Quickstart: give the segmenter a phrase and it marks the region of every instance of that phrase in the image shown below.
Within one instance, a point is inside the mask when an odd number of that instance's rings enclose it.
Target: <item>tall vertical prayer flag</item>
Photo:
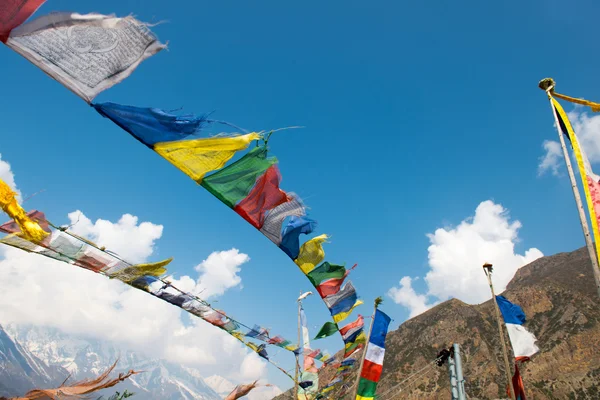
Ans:
[[[306,398],[305,394],[314,394],[318,389],[318,371],[314,364],[314,358],[319,352],[313,352],[310,348],[310,341],[306,315],[302,306],[301,306],[300,310],[301,324],[303,340],[303,371],[301,375],[301,381],[306,382],[306,385],[299,390],[300,396]],[[312,382],[309,385],[308,382]]]
[[[370,400],[375,398],[376,388],[381,376],[385,351],[385,341],[391,318],[377,308],[375,315],[368,345],[367,346],[365,359],[363,364],[357,392],[356,400]]]
[[[535,343],[538,339],[522,325],[527,321],[525,315],[521,307],[512,303],[502,296],[496,296],[497,302],[505,323],[509,336],[515,357],[516,361],[523,361],[527,360],[532,356],[540,350]]]
[[[89,103],[101,92],[120,82],[130,75],[142,61],[157,53],[165,48],[145,24],[130,16],[123,18],[98,14],[53,13],[24,24],[12,30],[6,44],[63,85]]]
[[[589,161],[583,149],[580,145],[576,135],[566,114],[560,103],[553,98],[550,98],[554,107],[561,131],[570,141],[575,156],[582,181],[593,233],[596,246],[596,254],[600,258],[600,220],[600,177],[593,172]]]

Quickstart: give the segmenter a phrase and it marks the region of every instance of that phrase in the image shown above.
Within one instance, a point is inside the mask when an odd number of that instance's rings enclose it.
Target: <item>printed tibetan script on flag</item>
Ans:
[[[52,77],[89,103],[101,92],[120,82],[132,73],[135,68],[145,59],[165,48],[145,25],[132,17],[120,18],[98,14],[52,13],[25,24],[13,30],[7,42],[8,46],[22,55]]]

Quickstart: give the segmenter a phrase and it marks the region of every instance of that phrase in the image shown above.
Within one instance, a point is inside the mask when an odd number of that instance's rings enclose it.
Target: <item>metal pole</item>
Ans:
[[[301,344],[301,301],[302,300],[298,299],[298,351],[295,356],[296,360],[295,376],[294,395],[294,400],[298,400],[298,390],[299,382],[298,378],[299,372],[299,351]],[[302,293],[300,290],[300,295],[302,295]]]
[[[502,347],[503,352],[507,383],[510,391],[509,395],[510,399],[514,399],[514,390],[512,382],[510,366],[509,367],[508,355],[506,347],[504,333],[502,327],[501,317],[494,290],[491,278],[492,268],[492,264],[484,264],[484,271],[488,280],[489,284],[492,294],[492,298],[496,314],[497,323],[500,336],[500,340]]]
[[[551,108],[554,116],[558,134],[563,152],[564,157],[571,183],[572,188],[579,214],[580,220],[592,266],[596,287],[600,297],[600,271],[598,266],[598,262],[588,225],[585,213],[577,184],[572,167],[570,158],[561,129],[557,113],[553,103],[550,91],[554,88],[551,85],[546,91],[550,100]],[[583,182],[584,185],[588,183]]]
[[[457,384],[458,390],[458,396],[459,400],[466,400],[466,395],[464,385],[464,378],[462,366],[462,362],[460,354],[460,348],[459,344],[455,343],[453,344],[454,354],[454,358],[456,373]]]
[[[459,400],[459,392],[457,382],[456,370],[455,365],[455,361],[453,357],[452,356],[448,358],[448,368],[450,380],[451,399],[454,400]]]
[[[371,323],[369,331],[367,338],[367,342],[365,345],[361,359],[359,369],[357,373],[357,377],[355,382],[354,395],[352,399],[356,398],[358,390],[361,375],[365,358],[366,358],[369,340],[371,335],[374,323],[374,320],[377,308],[379,304],[378,301],[381,298],[377,298],[374,303],[374,311],[371,319]]]

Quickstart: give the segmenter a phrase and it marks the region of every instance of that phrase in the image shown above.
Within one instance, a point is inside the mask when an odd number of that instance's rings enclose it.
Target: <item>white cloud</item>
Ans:
[[[10,164],[2,159],[2,155],[0,153],[0,178],[6,183],[14,190],[16,191],[18,196],[21,197],[21,194],[16,185],[13,172],[12,172]]]
[[[543,143],[542,147],[544,148],[545,152],[544,156],[540,157],[540,163],[538,166],[538,174],[541,175],[550,170],[553,175],[558,176],[562,162],[562,151],[561,146],[559,142],[546,140]]]
[[[522,224],[518,221],[511,222],[507,211],[500,205],[489,200],[480,203],[475,212],[475,216],[463,221],[455,228],[441,228],[427,235],[431,243],[428,252],[430,269],[424,278],[428,288],[427,294],[417,294],[412,288],[410,277],[405,277],[400,281],[401,287],[389,289],[388,295],[398,303],[407,306],[413,316],[433,305],[429,298],[441,301],[454,297],[471,304],[480,303],[489,299],[491,295],[482,267],[485,262],[494,263],[494,286],[499,294],[503,291],[518,269],[544,255],[535,247],[526,251],[523,255],[515,253],[515,245],[518,240],[518,231]]]
[[[568,117],[580,143],[591,163],[600,162],[600,115],[594,115],[590,117],[584,109],[577,106],[574,110],[568,113]],[[563,161],[562,150],[558,141],[544,141],[543,146],[545,152],[544,156],[540,157],[540,163],[538,166],[538,171],[540,175],[550,170],[553,175],[558,175],[559,168],[565,163]]]
[[[68,334],[79,335],[106,340],[173,362],[197,368],[205,375],[219,374],[237,382],[263,378],[266,373],[266,363],[234,338],[194,316],[189,324],[180,309],[121,283],[67,264],[0,245],[0,320],[4,324],[12,323],[54,327]],[[79,221],[73,228],[75,232],[86,237],[132,261],[145,263],[152,254],[155,242],[162,235],[162,227],[148,222],[139,223],[136,217],[126,214],[116,223],[99,219],[94,223],[77,211],[68,215],[72,222]],[[235,249],[213,253],[202,264],[199,282],[207,275],[220,286],[213,295],[222,294],[232,285],[212,277],[219,268],[234,272],[236,285],[240,285],[239,264],[248,261],[248,256]],[[186,275],[177,280],[188,287],[195,287],[197,280]]]
[[[198,289],[202,293],[202,297],[207,298],[222,295],[226,290],[237,286],[241,284],[241,277],[237,274],[241,271],[240,266],[250,260],[249,256],[240,252],[235,248],[230,250],[211,253],[207,259],[203,261],[194,269],[200,273],[197,285]]]
[[[412,285],[412,278],[405,276],[400,281],[400,287],[392,287],[388,292],[388,296],[396,303],[404,306],[410,310],[410,316],[411,318],[422,313],[432,307],[435,304],[429,304],[427,295],[421,294],[417,294]]]
[[[270,400],[284,392],[276,386],[270,386],[268,387],[262,386],[257,388],[250,392],[248,396],[248,400]]]

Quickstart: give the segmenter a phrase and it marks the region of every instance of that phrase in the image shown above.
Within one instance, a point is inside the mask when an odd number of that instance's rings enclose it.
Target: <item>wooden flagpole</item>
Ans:
[[[557,113],[553,103],[551,93],[554,89],[555,83],[551,78],[548,78],[540,81],[539,86],[542,90],[545,90],[549,98],[551,107],[560,141],[572,188],[579,214],[580,220],[592,266],[596,287],[600,297],[600,270],[598,265],[598,261],[593,242],[590,233],[585,212],[573,170],[570,158],[561,129]],[[588,183],[583,182],[584,185]]]
[[[375,315],[378,307],[383,301],[381,297],[377,297],[374,302],[374,309],[373,314],[371,319],[371,323],[366,341],[361,358],[360,365],[354,387],[354,395],[352,399],[356,398],[358,390],[360,380],[364,362],[366,356],[369,342],[373,328]]]
[[[508,359],[508,354],[505,342],[505,338],[504,333],[502,327],[501,317],[495,294],[491,277],[492,271],[492,264],[487,263],[483,265],[484,272],[486,275],[492,294],[492,298],[495,310],[498,328],[503,352],[506,375],[508,386],[510,391],[509,395],[510,399],[514,399],[514,388],[512,382],[511,372],[510,365]]]
[[[299,373],[299,354],[301,343],[301,301],[299,297],[298,301],[298,351],[296,355],[295,381],[294,390],[294,400],[298,399]],[[300,296],[302,293],[300,290]]]

